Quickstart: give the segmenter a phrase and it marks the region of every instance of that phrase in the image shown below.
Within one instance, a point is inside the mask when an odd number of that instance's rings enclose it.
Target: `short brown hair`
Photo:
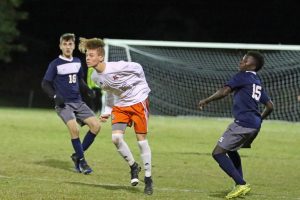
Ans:
[[[60,43],[64,40],[68,41],[69,40],[73,40],[71,41],[75,42],[75,38],[76,38],[74,33],[65,33],[61,35],[60,38]]]
[[[105,44],[102,39],[98,38],[91,38],[89,39],[80,37],[79,40],[80,40],[78,48],[79,48],[79,49],[82,53],[86,53],[86,50],[91,49],[97,49],[100,55],[104,56],[104,48]]]

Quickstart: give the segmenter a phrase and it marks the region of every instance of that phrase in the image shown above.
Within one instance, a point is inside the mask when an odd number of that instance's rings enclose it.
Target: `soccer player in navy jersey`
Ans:
[[[84,81],[83,72],[80,59],[76,57],[73,57],[73,52],[75,48],[75,35],[71,33],[65,33],[60,38],[59,46],[62,53],[59,57],[53,60],[49,65],[41,84],[43,89],[51,99],[53,99],[55,103],[55,108],[58,115],[66,125],[69,131],[73,148],[75,152],[71,156],[75,166],[75,170],[84,174],[88,174],[92,172],[92,170],[85,160],[84,153],[93,142],[100,129],[100,123],[93,112],[82,100],[80,92],[86,92],[89,97],[93,98],[94,94],[92,90],[90,90]],[[88,125],[89,129],[84,138],[82,144],[80,140],[78,122],[81,126],[85,124]]]
[[[255,74],[264,66],[264,57],[258,52],[254,51],[250,51],[241,59],[239,67],[239,72],[232,77],[225,85],[225,86],[209,97],[200,101],[198,107],[202,110],[204,106],[213,101],[221,99],[234,92],[233,112],[234,118],[234,122],[229,125],[227,129],[220,138],[212,153],[212,155],[223,171],[227,174],[234,180],[236,184],[233,190],[226,195],[226,198],[229,199],[244,195],[251,190],[250,185],[244,181],[241,160],[238,151],[241,148],[251,148],[251,144],[260,130],[262,121],[273,111],[273,104],[263,88],[260,78]],[[258,103],[261,103],[265,105],[263,112],[261,114],[258,107]]]

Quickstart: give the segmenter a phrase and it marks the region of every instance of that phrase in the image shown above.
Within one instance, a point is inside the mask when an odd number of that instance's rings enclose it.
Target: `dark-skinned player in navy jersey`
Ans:
[[[93,91],[89,89],[84,81],[83,72],[80,59],[72,56],[75,48],[75,35],[71,33],[65,33],[60,38],[59,46],[62,53],[59,57],[53,60],[49,65],[42,82],[42,88],[55,103],[55,108],[58,115],[66,125],[69,131],[73,148],[75,152],[71,156],[75,166],[75,170],[84,174],[88,174],[92,172],[92,170],[85,160],[84,153],[93,142],[100,129],[100,122],[92,111],[82,100],[80,91],[87,93],[89,97],[93,98],[95,95]],[[85,124],[89,126],[89,130],[86,134],[82,143],[80,142],[78,122],[81,126]]]
[[[232,77],[225,85],[225,86],[209,97],[200,101],[198,107],[202,110],[204,106],[213,101],[221,99],[227,96],[232,92],[234,93],[233,101],[233,108],[234,122],[230,124],[219,140],[212,153],[212,155],[223,171],[235,181],[235,186],[232,191],[226,195],[226,200],[244,195],[251,190],[250,185],[244,181],[241,160],[238,151],[241,148],[250,148],[253,141],[259,132],[260,130],[262,121],[273,111],[273,104],[262,86],[260,78],[255,74],[264,66],[264,57],[258,52],[254,51],[250,51],[241,59],[239,67],[239,72]],[[261,114],[258,107],[258,103],[261,103],[265,105],[263,112]]]

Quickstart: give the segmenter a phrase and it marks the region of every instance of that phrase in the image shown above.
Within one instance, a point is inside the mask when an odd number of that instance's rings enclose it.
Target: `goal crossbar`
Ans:
[[[117,39],[113,39],[105,38],[104,41],[107,44],[111,45],[124,46],[124,47],[129,45],[138,46],[155,46],[176,47],[197,48],[228,49],[246,49],[267,50],[279,50],[296,51],[300,51],[300,45],[294,45],[272,44],[261,44],[239,43],[224,43],[202,42],[187,42],[169,41],[165,41],[143,40],[133,40]]]

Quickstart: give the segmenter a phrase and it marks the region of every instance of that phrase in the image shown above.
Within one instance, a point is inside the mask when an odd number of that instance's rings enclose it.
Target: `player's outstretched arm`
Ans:
[[[223,98],[230,94],[232,90],[231,89],[230,87],[226,86],[224,86],[224,87],[220,89],[215,93],[209,97],[205,99],[199,101],[199,109],[202,110],[204,106],[211,102],[212,101],[218,100]]]
[[[265,105],[264,111],[262,112],[261,117],[263,119],[265,119],[273,110],[274,108],[273,103],[270,99],[270,101],[268,101]]]

